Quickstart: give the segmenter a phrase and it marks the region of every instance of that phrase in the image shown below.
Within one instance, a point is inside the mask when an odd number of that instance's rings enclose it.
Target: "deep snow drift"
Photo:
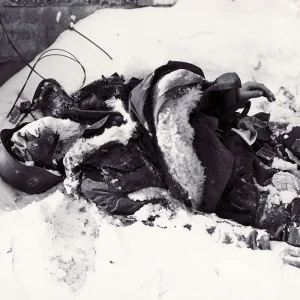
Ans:
[[[255,251],[217,243],[229,228],[226,223],[212,238],[205,229],[215,220],[204,216],[191,216],[181,209],[170,221],[169,211],[161,211],[162,216],[155,227],[145,226],[140,222],[128,227],[118,227],[114,220],[101,216],[94,206],[89,205],[83,200],[71,200],[61,192],[62,187],[55,188],[44,195],[26,196],[11,189],[2,182],[0,200],[0,282],[2,298],[10,300],[61,299],[203,299],[298,299],[300,291],[300,270],[283,264],[279,248],[285,244],[277,245],[276,251]],[[236,71],[243,81],[254,80],[265,83],[276,95],[277,101],[271,104],[264,99],[253,100],[254,110],[262,110],[273,113],[271,118],[293,124],[300,123],[299,105],[300,101],[300,45],[297,41],[300,25],[298,2],[290,0],[248,1],[208,0],[180,0],[173,8],[146,8],[135,10],[102,10],[76,24],[75,28],[103,47],[115,60],[110,60],[94,46],[72,31],[65,31],[52,47],[71,51],[87,69],[87,83],[99,78],[117,72],[128,78],[132,76],[142,77],[170,59],[188,61],[202,67],[208,79],[212,80],[224,72]],[[52,57],[39,63],[37,70],[46,78],[52,77],[58,80],[69,93],[81,87],[82,73],[78,65],[59,57]],[[30,71],[26,67],[0,88],[2,128],[11,126],[5,117]],[[30,100],[41,78],[33,75],[22,96],[22,100]],[[144,219],[159,207],[148,206],[139,212],[139,219]],[[191,225],[191,230],[184,228],[187,224]]]

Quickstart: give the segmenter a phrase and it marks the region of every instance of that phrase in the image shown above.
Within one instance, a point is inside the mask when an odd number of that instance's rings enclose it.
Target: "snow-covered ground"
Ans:
[[[210,236],[205,229],[214,220],[205,216],[192,216],[181,210],[171,220],[168,211],[163,211],[158,226],[150,227],[138,222],[128,227],[116,226],[115,221],[100,215],[96,208],[81,200],[71,200],[61,192],[61,186],[39,196],[26,196],[11,189],[1,181],[0,210],[0,287],[1,298],[9,300],[64,299],[205,299],[298,299],[300,292],[300,269],[283,264],[280,250],[286,246],[277,244],[274,251],[256,251],[218,243],[219,235]],[[114,59],[110,60],[94,46],[72,31],[65,31],[52,47],[70,51],[78,58],[87,70],[87,83],[99,78],[117,72],[128,78],[132,76],[142,77],[170,59],[188,61],[202,67],[208,79],[212,80],[224,72],[234,71],[238,73],[243,81],[254,80],[265,83],[276,95],[277,101],[271,104],[263,99],[253,100],[253,111],[262,110],[271,112],[274,119],[295,124],[300,123],[300,45],[298,41],[300,30],[300,2],[291,0],[179,0],[173,8],[146,8],[135,10],[101,10],[76,24],[75,28],[103,47]],[[58,80],[69,93],[80,87],[82,76],[80,67],[68,60],[56,56],[39,62],[37,69],[45,78],[53,77]],[[26,67],[0,88],[2,128],[12,126],[5,117],[30,71]],[[31,100],[40,77],[33,75],[22,96],[22,100]],[[140,214],[140,218],[144,218],[155,208],[147,207]],[[186,223],[191,225],[191,230],[184,227]]]

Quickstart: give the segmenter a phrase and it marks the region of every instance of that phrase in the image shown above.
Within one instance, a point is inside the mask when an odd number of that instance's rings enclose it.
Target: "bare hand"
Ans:
[[[269,102],[272,102],[276,100],[274,94],[263,84],[250,81],[242,85],[242,88],[238,89],[237,96],[239,100],[249,100],[253,98],[266,97]]]

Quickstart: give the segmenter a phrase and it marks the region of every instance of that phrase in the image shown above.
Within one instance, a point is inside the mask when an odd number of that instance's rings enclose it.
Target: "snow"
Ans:
[[[275,157],[273,160],[272,164],[272,168],[277,169],[284,171],[297,171],[297,165],[289,162],[285,161],[282,159]]]
[[[54,132],[59,134],[61,139],[67,139],[73,136],[79,132],[80,134],[81,125],[68,119],[58,119],[51,117],[45,117],[43,118],[30,123],[23,127],[17,132],[20,133],[22,137],[24,137],[26,133],[36,137],[39,137],[40,133],[46,128],[51,128],[53,132]],[[17,134],[12,135],[12,141],[17,138]]]
[[[128,227],[118,226],[118,222],[99,213],[97,209],[83,200],[64,195],[62,185],[41,195],[27,195],[13,190],[1,180],[0,223],[0,276],[1,296],[6,300],[65,299],[175,299],[298,299],[300,291],[300,270],[283,263],[282,252],[287,246],[282,243],[272,243],[273,251],[254,251],[220,243],[232,229],[230,223],[221,224],[212,236],[205,231],[208,225],[216,222],[213,216],[192,216],[179,208],[175,216],[165,211],[153,227],[144,225],[141,221],[160,208],[148,206],[138,214],[140,221]],[[241,0],[237,1],[221,0],[179,0],[175,6],[170,8],[146,8],[135,10],[116,10],[104,9],[73,25],[78,30],[105,49],[114,59],[110,60],[94,46],[71,30],[65,31],[52,46],[72,52],[84,66],[87,72],[87,83],[116,72],[128,79],[132,76],[143,77],[170,59],[188,61],[202,67],[208,80],[213,80],[224,72],[237,72],[243,82],[251,80],[262,82],[272,90],[277,98],[277,102],[269,103],[263,98],[253,100],[251,113],[262,111],[270,112],[272,120],[288,122],[292,126],[300,123],[300,82],[299,63],[300,45],[297,41],[299,34],[299,3],[291,0]],[[57,56],[42,60],[36,68],[45,78],[53,77],[61,83],[66,91],[71,93],[80,87],[82,79],[81,68],[76,64]],[[1,107],[0,116],[1,128],[12,127],[5,117],[30,71],[26,67],[0,88]],[[22,96],[22,100],[31,100],[40,78],[33,74]],[[290,195],[282,195],[275,187],[269,186],[274,191],[274,199],[288,202]],[[283,165],[279,169],[292,169],[291,165]],[[191,224],[191,230],[185,227]]]
[[[53,134],[58,134],[59,138],[54,153],[53,152],[54,161],[64,156],[69,148],[78,137],[80,137],[86,127],[86,126],[80,124],[72,121],[68,119],[64,120],[51,117],[45,117],[29,123],[14,133],[11,138],[11,142],[13,142],[12,150],[18,152],[24,159],[28,160],[24,163],[28,166],[32,166],[36,164],[34,160],[35,156],[31,157],[31,155],[26,152],[28,142],[33,142],[36,146],[44,142],[46,137],[42,134],[46,128],[48,133]],[[59,172],[47,170],[54,174],[60,176]]]
[[[221,231],[212,238],[205,232],[205,224],[200,216],[189,217],[183,210],[173,221],[160,221],[159,225],[168,225],[167,229],[146,226],[139,223],[126,227],[116,227],[111,224],[111,220],[101,217],[96,209],[83,201],[65,198],[61,192],[57,192],[40,202],[33,203],[22,209],[1,214],[0,223],[2,229],[0,234],[1,292],[5,299],[29,299],[39,299],[42,295],[44,299],[97,299],[101,296],[106,299],[183,299],[197,299],[201,298],[218,299],[260,299],[268,297],[276,299],[294,299],[300,291],[296,281],[299,275],[298,269],[284,265],[276,252],[262,251],[252,251],[230,245],[225,246],[215,242],[221,237]],[[193,226],[191,230],[183,227],[187,222]],[[225,227],[223,234],[229,230]]]
[[[263,187],[259,186],[258,187],[260,191],[268,191],[268,204],[270,208],[273,205],[278,205],[282,203],[287,204],[291,203],[294,198],[299,197],[300,186],[299,183],[299,173],[292,169],[292,173],[286,172],[280,171],[273,176],[271,180],[272,184]],[[281,166],[278,164],[277,162],[277,166]],[[276,162],[275,165],[276,167]]]
[[[57,14],[56,18],[56,22],[59,23],[62,15],[62,13],[60,10]]]
[[[153,5],[173,5],[179,0],[153,0]]]

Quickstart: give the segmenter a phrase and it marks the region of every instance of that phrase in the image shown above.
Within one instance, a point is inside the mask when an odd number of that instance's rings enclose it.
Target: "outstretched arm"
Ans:
[[[251,82],[249,81],[242,85],[242,87],[238,89],[237,94],[238,100],[249,100],[253,98],[265,97],[270,102],[272,102],[276,100],[274,95],[265,85],[261,83]]]

